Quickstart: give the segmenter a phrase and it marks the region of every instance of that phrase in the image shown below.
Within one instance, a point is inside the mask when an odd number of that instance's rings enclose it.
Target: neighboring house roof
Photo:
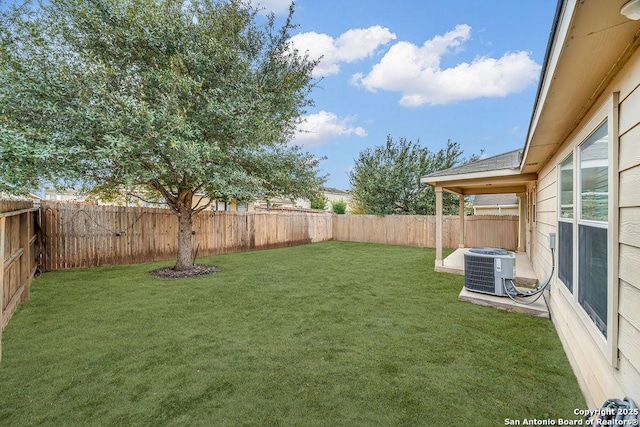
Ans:
[[[518,197],[514,194],[489,194],[487,195],[478,195],[474,197],[473,204],[474,207],[489,206],[499,206],[514,205],[518,205]]]
[[[60,199],[67,200],[75,200],[82,201],[86,199],[85,195],[78,190],[74,188],[59,189],[52,187],[46,187],[44,193],[45,199],[47,200],[51,199],[52,200]]]
[[[343,190],[335,188],[329,187],[320,187],[320,191],[324,192],[328,192],[332,193],[349,195],[350,193],[351,192],[347,190]]]
[[[28,200],[26,201],[34,200],[38,200],[42,199],[39,196],[32,193],[29,193],[25,195],[16,196],[8,193],[0,192],[0,199],[11,200]]]

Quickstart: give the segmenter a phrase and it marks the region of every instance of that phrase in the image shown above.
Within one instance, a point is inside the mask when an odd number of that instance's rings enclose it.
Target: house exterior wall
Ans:
[[[640,402],[640,120],[640,51],[637,51],[568,138],[562,144],[560,148],[538,173],[538,181],[535,186],[530,186],[535,205],[535,216],[528,218],[528,239],[531,243],[530,255],[537,277],[545,279],[552,271],[552,257],[547,238],[550,232],[558,234],[559,209],[558,192],[558,172],[560,163],[570,154],[574,153],[574,168],[580,168],[575,162],[579,147],[606,118],[608,138],[608,183],[607,262],[608,275],[607,286],[607,315],[606,338],[596,327],[579,303],[575,292],[570,292],[558,278],[557,267],[553,275],[549,297],[553,321],[589,405],[600,406],[607,398],[628,396]],[[575,252],[577,239],[574,231],[573,246]],[[574,265],[574,283],[578,283]]]
[[[332,211],[332,203],[335,202],[343,201],[347,203],[346,209],[346,213],[351,213],[351,208],[349,204],[350,200],[350,194],[329,192],[324,192],[325,197],[327,197],[328,203],[327,210]]]
[[[519,209],[517,205],[507,205],[503,206],[474,206],[474,215],[513,215],[517,216],[519,213]]]

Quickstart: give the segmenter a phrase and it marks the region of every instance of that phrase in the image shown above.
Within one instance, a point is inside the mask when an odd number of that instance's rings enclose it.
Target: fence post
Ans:
[[[19,224],[19,244],[23,249],[22,255],[19,263],[20,267],[20,273],[21,283],[24,287],[21,298],[22,303],[29,301],[30,293],[30,270],[29,266],[31,257],[30,233],[29,220],[32,214],[31,212],[26,212],[20,215]]]

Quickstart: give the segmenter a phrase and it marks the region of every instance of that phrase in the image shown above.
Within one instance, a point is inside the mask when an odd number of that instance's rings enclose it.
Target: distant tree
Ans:
[[[426,147],[403,138],[395,142],[389,135],[385,145],[369,148],[359,153],[349,177],[352,190],[352,204],[354,211],[358,213],[382,215],[397,214],[417,214],[426,215],[435,213],[435,192],[433,188],[420,186],[420,178],[425,175],[459,165],[465,162],[460,145],[449,140],[445,148],[433,153]],[[457,213],[459,209],[458,198],[446,192],[443,196],[443,209],[445,213]],[[469,161],[477,160],[478,156],[472,156]]]
[[[310,208],[313,209],[323,210],[326,209],[328,201],[327,197],[323,194],[319,192],[318,192],[311,198],[310,203]]]
[[[352,197],[349,202],[350,212],[351,214],[358,215],[363,215],[367,214],[365,207],[361,204],[359,200]]]
[[[339,199],[341,200],[331,202],[332,207],[332,211],[336,214],[345,214],[346,212],[347,204],[343,199]]]
[[[248,0],[48,0],[34,7],[30,4],[4,12],[0,24],[0,191],[25,192],[45,180],[61,185],[81,182],[88,190],[107,196],[117,191],[163,198],[177,217],[179,225],[176,270],[191,268],[192,218],[213,200],[249,200],[277,196],[293,198],[308,197],[325,181],[318,173],[319,159],[288,144],[299,118],[311,101],[308,96],[313,86],[312,71],[317,63],[291,49],[292,7],[282,27],[276,26],[274,16],[264,19]]]

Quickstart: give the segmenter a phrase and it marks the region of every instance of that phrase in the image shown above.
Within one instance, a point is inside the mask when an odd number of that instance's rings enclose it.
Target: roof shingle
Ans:
[[[519,168],[522,157],[523,149],[518,149],[513,151],[490,157],[474,162],[432,173],[423,177],[423,178],[443,176],[458,175],[472,173],[492,171],[504,169],[514,169]]]

